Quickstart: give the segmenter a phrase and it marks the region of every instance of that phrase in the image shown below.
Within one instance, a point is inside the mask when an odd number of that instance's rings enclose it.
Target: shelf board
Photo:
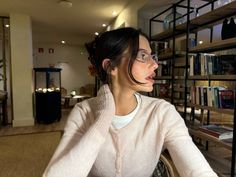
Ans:
[[[208,75],[204,76],[198,75],[194,75],[196,76],[189,76],[188,79],[191,80],[225,80],[223,81],[228,80],[236,80],[236,75],[227,75],[227,78],[226,75]]]
[[[174,35],[173,30],[173,28],[166,30],[162,32],[151,37],[152,40],[156,40],[159,41],[172,37]],[[185,30],[187,26],[185,22],[184,24],[178,25],[176,27],[176,31],[175,36],[182,35],[187,31]]]
[[[185,68],[186,67],[186,63],[184,62],[177,62],[179,63],[175,63],[174,66],[177,68]]]
[[[208,106],[204,106],[191,103],[188,103],[186,104],[190,107],[194,107],[198,109],[202,109],[211,111],[218,112],[223,114],[227,114],[232,115],[234,114],[234,110],[232,109],[225,109],[212,107]]]
[[[174,98],[173,100],[174,104],[184,104],[184,99],[178,98]]]
[[[223,15],[224,17],[231,16],[235,15],[236,7],[236,2],[234,1],[225,5],[208,12],[200,16],[195,18],[190,21],[191,25],[197,26],[201,26],[215,22],[222,19]]]
[[[207,52],[219,50],[222,50],[230,47],[233,46],[235,47],[236,45],[236,37],[234,38],[232,38],[224,40],[217,41],[210,43],[202,44],[195,47],[190,48],[189,51],[190,53],[203,52]]]
[[[221,20],[223,15],[221,14],[224,14],[224,17],[231,16],[235,15],[236,7],[236,1],[234,1],[230,3],[206,13],[202,15],[191,20],[190,21],[190,30],[195,30],[198,28],[198,30],[203,28],[199,28],[201,26],[210,27],[214,25],[217,21]],[[166,30],[156,35],[153,35],[151,39],[160,41],[171,37],[174,35],[173,28]],[[178,36],[186,34],[187,23],[186,22],[182,24],[176,26],[176,29],[175,36]]]
[[[158,80],[171,80],[173,78],[170,76],[155,76],[155,78],[153,79]]]
[[[179,80],[185,80],[185,77],[183,76],[174,76],[174,79]]]
[[[169,52],[165,53],[158,55],[158,58],[160,61],[164,60],[171,59],[173,58],[173,53],[172,52]],[[180,51],[176,51],[175,55],[176,59],[180,57],[181,57],[185,56],[186,52]]]
[[[174,92],[185,92],[185,88],[182,88],[174,87]]]
[[[215,143],[216,144],[226,148],[227,149],[232,150],[232,145],[230,143],[226,143],[222,141],[221,141],[217,138],[213,136],[207,134],[198,130],[190,128],[188,128],[190,134],[196,136],[205,140],[207,140]]]

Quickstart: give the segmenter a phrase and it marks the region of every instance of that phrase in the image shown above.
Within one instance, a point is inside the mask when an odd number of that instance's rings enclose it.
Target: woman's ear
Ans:
[[[102,62],[102,66],[104,70],[108,73],[108,69],[109,70],[111,64],[110,59],[104,59]]]
[[[115,70],[116,72],[116,67],[113,67],[111,62],[110,59],[104,59],[102,63],[102,66],[104,70],[105,70],[107,74],[114,74]]]

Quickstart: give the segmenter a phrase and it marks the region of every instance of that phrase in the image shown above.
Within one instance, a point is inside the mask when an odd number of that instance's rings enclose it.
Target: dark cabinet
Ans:
[[[61,84],[61,69],[59,68],[34,68],[35,82],[35,116],[38,123],[51,123],[55,121],[59,121],[61,117],[61,90],[60,92]]]

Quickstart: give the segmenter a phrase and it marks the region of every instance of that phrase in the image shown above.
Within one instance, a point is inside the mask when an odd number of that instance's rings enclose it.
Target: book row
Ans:
[[[229,109],[233,109],[234,107],[234,98],[235,94],[233,90],[230,90],[223,87],[218,86],[216,87],[198,86],[191,86],[190,89],[190,99],[191,103],[200,105],[205,106],[209,106],[217,108]]]
[[[199,53],[196,55],[191,55],[189,59],[190,68],[189,70],[189,74],[190,76],[197,75],[203,75],[201,76],[208,75],[224,75],[228,74],[232,75],[236,74],[236,55],[220,55],[218,56],[214,54]]]
[[[150,92],[150,96],[152,96],[162,98],[169,98],[170,96],[170,90],[171,88],[169,83],[157,83],[159,84],[155,84],[153,90],[151,94]]]

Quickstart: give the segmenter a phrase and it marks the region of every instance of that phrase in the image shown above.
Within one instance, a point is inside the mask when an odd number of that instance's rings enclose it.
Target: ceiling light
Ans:
[[[72,7],[72,2],[71,2],[67,0],[60,0],[58,3],[61,7],[70,8]]]
[[[116,10],[115,12],[114,10],[112,13],[113,16],[116,16],[117,14]]]
[[[102,27],[106,27],[106,24],[102,24]]]
[[[100,34],[97,32],[93,33],[97,36]]]
[[[63,44],[67,43],[63,40],[60,42]]]
[[[11,25],[7,24],[5,26],[6,28],[10,28],[8,27]]]

